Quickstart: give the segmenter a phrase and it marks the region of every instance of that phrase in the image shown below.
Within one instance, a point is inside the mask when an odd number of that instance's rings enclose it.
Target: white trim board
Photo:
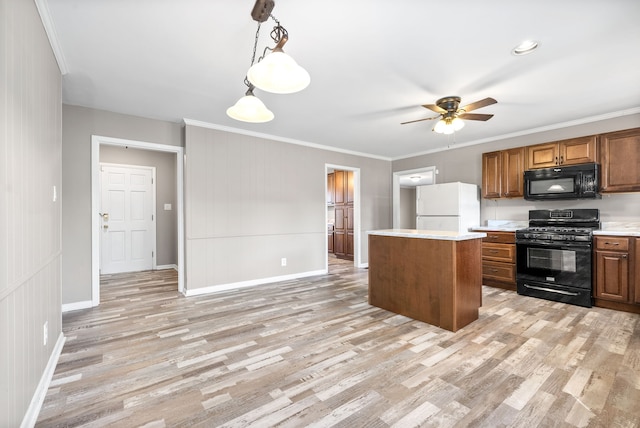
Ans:
[[[92,206],[91,219],[92,230],[91,237],[92,256],[91,260],[92,272],[91,276],[92,294],[92,306],[98,306],[100,302],[100,284],[99,259],[100,255],[99,232],[100,224],[99,209],[100,205],[99,154],[99,148],[101,144],[172,153],[176,153],[177,209],[177,229],[178,263],[177,267],[178,275],[178,291],[183,295],[185,288],[185,278],[184,271],[185,265],[184,228],[184,147],[131,140],[102,136],[91,135],[91,202]]]
[[[319,275],[323,275],[329,272],[325,269],[321,270],[311,271],[294,274],[272,277],[254,280],[242,281],[233,283],[223,284],[187,290],[185,296],[190,297],[200,295],[211,294],[219,292],[232,290],[283,281],[285,281],[302,278]]]
[[[89,301],[83,301],[65,304],[62,305],[62,313],[90,308],[94,306],[92,300],[87,300]]]
[[[34,427],[37,421],[40,411],[48,390],[66,339],[62,332],[59,335],[55,345],[49,358],[48,362],[37,386],[31,401],[20,426],[22,428],[29,428]]]

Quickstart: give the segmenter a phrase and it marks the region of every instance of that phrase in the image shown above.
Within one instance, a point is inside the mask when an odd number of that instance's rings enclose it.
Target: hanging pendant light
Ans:
[[[271,38],[276,44],[269,54],[259,59],[257,63],[251,66],[247,73],[247,78],[255,87],[268,92],[280,94],[287,94],[297,92],[306,88],[310,82],[310,75],[305,69],[298,65],[294,59],[283,51],[283,46],[288,40],[288,33],[286,29],[280,25],[279,21],[273,18],[277,24],[273,29],[271,33]],[[265,53],[270,48],[266,47]]]
[[[280,94],[287,94],[297,92],[307,87],[310,82],[310,77],[308,72],[297,64],[295,60],[285,53],[282,48],[288,40],[288,32],[271,13],[275,4],[273,0],[257,0],[250,16],[259,23],[254,40],[253,54],[250,67],[245,77],[244,82],[248,89],[245,95],[233,106],[227,109],[227,115],[232,118],[241,121],[258,123],[267,122],[273,119],[274,115],[253,93],[253,89],[258,88],[268,92]],[[272,49],[266,46],[262,56],[255,61],[261,23],[269,18],[273,19],[277,24],[273,29],[270,35],[276,46]],[[267,56],[267,50],[272,51]]]
[[[253,94],[253,89],[251,86],[242,98],[239,99],[232,107],[228,108],[226,112],[229,117],[241,121],[255,123],[262,123],[270,121],[274,118],[274,114],[264,105],[264,103]]]

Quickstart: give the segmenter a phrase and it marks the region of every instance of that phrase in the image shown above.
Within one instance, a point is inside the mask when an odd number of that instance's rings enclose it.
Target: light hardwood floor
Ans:
[[[100,307],[64,314],[63,327],[67,339],[38,420],[39,427],[105,426],[288,427],[412,427],[502,427],[640,427],[640,315],[597,308],[590,309],[526,297],[500,289],[484,287],[480,318],[456,334],[373,307],[367,304],[367,270],[353,268],[350,263],[339,262],[331,265],[330,274],[197,297],[179,297],[173,270],[104,276]]]

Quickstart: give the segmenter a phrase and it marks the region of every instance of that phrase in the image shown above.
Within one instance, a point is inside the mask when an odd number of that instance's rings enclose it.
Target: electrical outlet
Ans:
[[[284,267],[287,265],[287,259],[285,258],[281,258],[281,266]]]
[[[43,345],[46,346],[48,341],[48,321],[46,321],[43,326]]]

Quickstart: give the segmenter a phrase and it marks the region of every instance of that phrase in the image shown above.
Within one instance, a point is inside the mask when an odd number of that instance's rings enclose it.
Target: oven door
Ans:
[[[559,243],[550,241],[534,242],[527,242],[517,241],[517,280],[523,280],[562,285],[587,289],[591,289],[592,254],[590,242]]]
[[[587,242],[564,244],[553,242],[524,242],[517,240],[517,290],[518,294],[587,307],[592,307],[591,267],[592,266],[591,243]]]

